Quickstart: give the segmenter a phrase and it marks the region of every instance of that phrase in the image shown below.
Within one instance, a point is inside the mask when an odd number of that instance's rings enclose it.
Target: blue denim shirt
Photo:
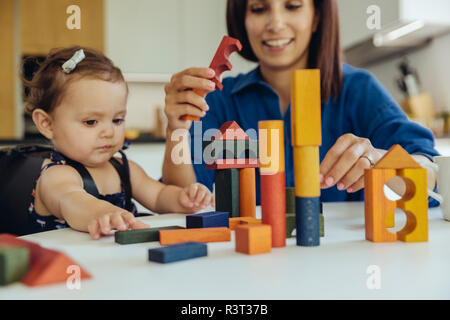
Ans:
[[[322,144],[320,150],[320,162],[339,137],[347,133],[351,133],[359,137],[364,137],[369,139],[374,147],[387,150],[395,144],[400,144],[409,154],[421,154],[431,159],[439,153],[434,148],[434,139],[431,131],[414,122],[409,121],[406,115],[390,95],[382,86],[373,75],[364,70],[343,64],[343,88],[341,94],[336,98],[332,98],[321,106],[322,136]],[[279,97],[275,91],[262,79],[259,67],[248,73],[223,79],[223,91],[217,90],[208,94],[206,100],[210,108],[200,122],[195,122],[190,130],[192,159],[197,181],[204,184],[212,191],[215,175],[214,170],[206,170],[204,160],[201,156],[201,143],[195,141],[209,129],[219,129],[224,122],[231,121],[236,121],[243,130],[247,132],[251,139],[257,139],[251,133],[258,133],[258,121],[267,120],[284,120],[284,126],[286,187],[294,187],[293,150],[291,144],[291,114],[289,105],[284,115],[281,113]],[[336,186],[321,190],[321,201],[326,202],[353,201],[361,201],[365,198],[363,190],[353,193],[338,190]],[[256,177],[256,194],[257,204],[260,204],[259,177],[259,171],[257,168]],[[438,206],[436,200],[430,200],[430,206]]]

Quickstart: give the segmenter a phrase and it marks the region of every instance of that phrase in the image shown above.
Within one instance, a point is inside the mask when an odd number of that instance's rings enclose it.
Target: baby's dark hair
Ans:
[[[52,49],[44,61],[39,64],[39,68],[34,74],[31,80],[24,79],[24,76],[21,77],[24,87],[29,89],[29,94],[25,99],[25,109],[26,113],[31,114],[36,109],[41,109],[49,113],[60,103],[66,88],[72,81],[84,78],[89,78],[98,79],[110,82],[118,82],[122,81],[126,84],[121,70],[113,64],[113,62],[102,53],[94,49],[80,46],[60,49]],[[74,53],[82,48],[86,57],[69,73],[65,73],[61,66],[74,55]],[[35,59],[34,57],[30,57],[22,61],[24,65]]]

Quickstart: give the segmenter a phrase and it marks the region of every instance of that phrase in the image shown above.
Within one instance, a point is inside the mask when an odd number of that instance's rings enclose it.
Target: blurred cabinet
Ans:
[[[0,0],[0,37],[1,41],[0,60],[0,132],[0,138],[9,139],[14,138],[15,132],[15,65],[14,42],[14,0]]]
[[[20,0],[21,28],[21,42],[22,54],[27,55],[46,55],[52,48],[59,47],[68,47],[76,44],[91,47],[103,51],[104,49],[104,0]],[[76,12],[66,10],[72,5],[77,5],[80,9],[80,29],[69,29],[67,26],[67,21]]]

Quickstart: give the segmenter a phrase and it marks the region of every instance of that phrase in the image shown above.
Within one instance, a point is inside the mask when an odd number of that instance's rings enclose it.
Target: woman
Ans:
[[[438,154],[434,148],[434,140],[431,132],[415,123],[410,122],[393,99],[371,74],[342,63],[341,56],[337,5],[335,0],[227,0],[227,22],[229,35],[239,39],[244,47],[240,54],[248,60],[258,62],[258,67],[251,72],[223,80],[224,90],[211,92],[215,87],[210,79],[215,75],[209,68],[190,68],[174,75],[166,88],[166,105],[165,110],[168,120],[166,152],[163,167],[163,180],[167,183],[185,186],[197,180],[212,189],[214,178],[214,170],[206,170],[204,164],[175,164],[171,158],[172,152],[179,141],[171,141],[170,137],[174,130],[191,127],[191,121],[180,120],[181,115],[188,114],[202,117],[202,131],[212,128],[219,128],[225,121],[235,120],[244,131],[258,128],[258,120],[285,120],[285,154],[286,186],[293,186],[294,181],[290,126],[290,75],[296,69],[320,69],[322,102],[322,144],[320,148],[320,161],[321,201],[352,201],[363,200],[364,170],[374,165],[392,145],[399,144],[418,161],[430,161]],[[428,170],[428,187],[433,190],[436,183],[435,172]],[[199,89],[209,92],[205,100],[191,90]],[[185,134],[183,139],[194,139],[192,127],[189,134]],[[259,175],[257,174],[257,200],[259,204]]]

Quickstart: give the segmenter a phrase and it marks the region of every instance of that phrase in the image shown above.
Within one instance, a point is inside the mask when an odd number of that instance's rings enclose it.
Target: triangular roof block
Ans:
[[[376,169],[393,169],[414,168],[422,168],[414,159],[411,155],[410,155],[398,144],[391,147],[388,151],[377,163],[374,167]]]
[[[62,252],[46,249],[43,248],[38,261],[28,273],[23,277],[21,282],[28,286],[38,286],[64,282],[71,276],[69,266],[75,266],[79,268],[80,273],[79,275],[80,279],[92,278],[86,271],[82,269],[80,265],[75,262]]]
[[[223,124],[211,139],[212,140],[249,140],[249,137],[247,135],[238,124],[234,121],[228,121]]]
[[[30,251],[30,263],[29,270],[22,279],[21,282],[29,286],[36,286],[64,282],[66,282],[71,273],[67,273],[67,268],[72,265],[78,266],[80,269],[80,279],[92,278],[82,267],[67,256],[64,253],[44,248],[35,243],[21,239],[9,234],[0,234],[0,246],[27,247]]]

